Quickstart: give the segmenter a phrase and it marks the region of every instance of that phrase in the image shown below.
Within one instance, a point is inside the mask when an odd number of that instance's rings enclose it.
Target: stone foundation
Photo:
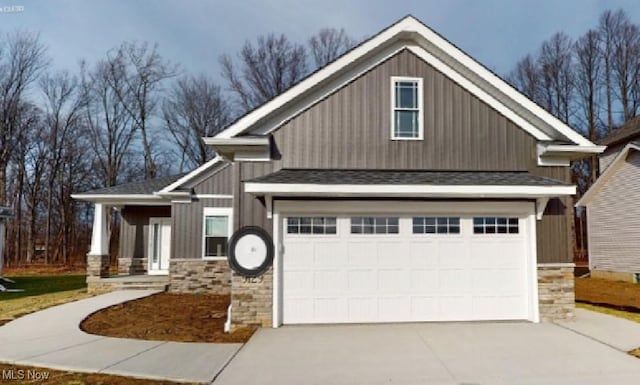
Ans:
[[[168,291],[175,293],[193,293],[198,292],[212,294],[226,295],[230,294],[231,283],[230,282],[230,268],[226,260],[179,259],[171,259],[169,269],[169,286]]]
[[[635,273],[625,272],[618,272],[601,270],[597,270],[593,269],[595,270],[591,270],[590,275],[593,278],[603,279],[607,280],[620,281],[634,283],[638,283],[637,276]]]
[[[570,320],[574,318],[575,314],[574,272],[574,264],[570,263],[555,263],[551,264],[538,264],[538,284],[539,306],[540,320],[543,322],[548,322],[560,320]]]
[[[143,275],[147,273],[148,259],[146,258],[118,258],[118,274],[129,275]]]
[[[269,269],[264,275],[254,278],[244,277],[233,272],[231,280],[231,302],[232,306],[231,313],[231,320],[232,330],[236,328],[245,326],[256,327],[272,327],[272,306],[273,284],[273,270]]]
[[[87,261],[86,268],[88,277],[107,277],[109,274],[109,255],[87,255]]]

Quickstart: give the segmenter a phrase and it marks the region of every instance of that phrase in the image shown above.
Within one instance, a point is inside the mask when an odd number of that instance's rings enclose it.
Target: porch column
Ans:
[[[103,203],[94,203],[94,217],[90,250],[87,256],[87,273],[88,277],[103,277],[108,276],[109,268],[109,250],[107,230],[107,209]]]

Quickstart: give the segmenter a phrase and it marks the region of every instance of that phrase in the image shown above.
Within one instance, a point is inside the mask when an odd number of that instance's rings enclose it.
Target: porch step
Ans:
[[[89,291],[99,290],[102,291],[130,290],[155,290],[166,291],[168,286],[168,276],[129,275],[123,276],[115,276],[104,278],[94,279],[88,280]]]

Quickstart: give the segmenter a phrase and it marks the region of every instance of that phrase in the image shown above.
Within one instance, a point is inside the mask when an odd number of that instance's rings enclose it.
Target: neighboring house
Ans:
[[[606,137],[600,143],[608,147],[599,157],[600,176],[579,201],[576,205],[587,207],[587,228],[589,259],[589,268],[593,277],[625,280],[632,282],[640,282],[640,207],[637,201],[640,196],[640,117],[636,117]]]
[[[73,195],[78,199],[95,202],[96,216],[88,269],[89,276],[104,275],[106,247],[105,206],[116,206],[122,209],[120,264],[123,273],[169,274],[170,291],[205,291],[232,294],[231,322],[234,326],[250,324],[276,327],[282,324],[522,319],[532,321],[572,317],[574,304],[571,224],[573,219],[570,161],[603,151],[413,17],[406,17],[317,71],[287,91],[238,119],[218,135],[204,139],[220,156],[186,175],[151,186],[146,182]],[[248,225],[260,226],[272,235],[276,247],[273,268],[259,278],[246,278],[230,272],[226,259],[227,240],[233,231]]]

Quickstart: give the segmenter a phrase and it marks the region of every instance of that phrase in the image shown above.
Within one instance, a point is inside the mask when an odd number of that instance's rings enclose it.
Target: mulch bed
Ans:
[[[640,309],[640,284],[592,278],[575,278],[575,289],[576,301],[600,305],[606,305],[628,311],[632,311]]]
[[[236,342],[243,343],[249,340],[256,329],[250,328],[239,328],[231,333],[224,333],[227,310],[231,297],[222,295],[159,293],[151,296],[115,305],[97,312],[86,318],[80,325],[81,329],[88,333],[106,336],[147,340],[186,342],[224,342],[229,343]]]

